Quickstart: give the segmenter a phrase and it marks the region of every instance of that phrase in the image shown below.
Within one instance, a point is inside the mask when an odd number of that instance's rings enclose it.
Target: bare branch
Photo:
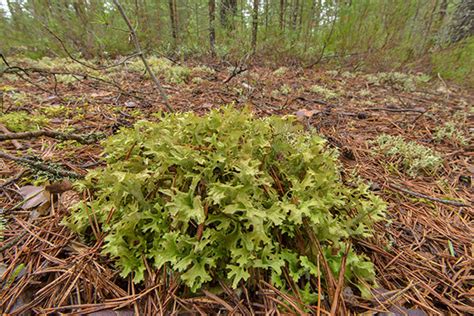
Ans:
[[[388,184],[388,187],[392,188],[416,197],[426,199],[432,201],[441,203],[454,206],[463,207],[469,207],[470,205],[463,203],[464,202],[449,200],[432,197],[416,192],[409,190],[393,184]]]
[[[40,137],[44,136],[61,140],[74,140],[82,144],[89,144],[94,143],[98,140],[104,137],[104,135],[96,134],[90,134],[84,135],[63,133],[56,131],[40,130],[38,131],[12,133],[0,134],[0,141],[20,139],[28,139]]]
[[[118,0],[113,0],[113,1],[127,25],[130,31],[131,37],[134,43],[136,50],[137,55],[139,55],[147,71],[151,77],[155,84],[165,105],[170,112],[174,112],[174,110],[170,104],[167,96],[161,84],[158,79],[154,74],[149,66],[144,53],[142,50],[135,31],[122,6]]]
[[[56,176],[73,178],[80,179],[84,177],[84,176],[71,171],[53,167],[38,161],[33,160],[26,158],[13,156],[2,151],[0,151],[0,158],[10,160],[28,165],[30,168],[39,170],[44,171]]]

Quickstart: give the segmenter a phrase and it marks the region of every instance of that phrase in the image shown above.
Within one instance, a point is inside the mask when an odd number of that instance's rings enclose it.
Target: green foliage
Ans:
[[[256,54],[261,55],[271,62],[281,63],[282,61],[312,63],[319,59],[354,64],[371,71],[399,69],[407,65],[418,66],[421,59],[432,62],[435,71],[447,78],[472,83],[472,45],[458,49],[447,41],[448,34],[456,24],[455,6],[466,1],[452,0],[441,1],[409,0],[375,1],[371,0],[345,1],[325,1],[303,0],[299,1],[261,1],[257,13],[258,21]],[[66,56],[62,44],[79,59],[105,58],[129,55],[133,49],[126,26],[111,0],[93,1],[81,1],[65,7],[62,0],[35,1],[11,0],[4,8],[0,7],[0,37],[2,41],[2,50],[6,55],[19,54],[37,59],[50,54]],[[178,16],[177,22],[172,24],[168,0],[142,1],[122,0],[122,4],[134,27],[144,50],[161,55],[178,57],[183,59],[192,56],[201,57],[210,53],[209,31],[204,25],[209,25],[208,0],[193,0],[191,6],[185,1],[176,1]],[[249,51],[251,34],[253,30],[253,1],[234,1],[235,7],[229,9],[222,18],[228,22],[212,24],[215,31],[215,54],[223,60],[239,60]],[[181,83],[182,76],[171,77]],[[47,24],[49,32],[39,26]]]
[[[77,232],[85,234],[90,228],[89,216],[94,216],[107,234],[104,251],[116,259],[123,277],[133,273],[136,283],[144,279],[145,259],[156,268],[168,267],[168,271],[179,272],[181,279],[193,292],[216,279],[229,280],[234,288],[242,281],[251,281],[259,276],[284,289],[289,289],[289,280],[283,277],[283,268],[311,301],[317,291],[307,277],[319,275],[314,257],[315,245],[307,242],[309,234],[315,234],[324,249],[324,254],[335,274],[339,271],[347,239],[354,237],[363,238],[371,235],[373,222],[383,219],[385,204],[364,185],[350,187],[342,185],[336,151],[327,148],[325,140],[318,136],[304,131],[294,117],[280,117],[256,118],[247,109],[241,112],[231,108],[224,108],[200,117],[193,113],[167,114],[157,123],[140,121],[131,129],[125,129],[105,141],[106,168],[91,171],[79,185],[80,189],[90,188],[94,194],[93,200],[77,204],[66,223]],[[351,248],[345,278],[363,287],[361,281],[371,283],[374,279],[373,266],[364,255],[357,254]]]
[[[41,127],[47,124],[49,121],[45,116],[41,115],[34,115],[27,112],[21,111],[11,112],[5,114],[0,113],[0,123],[4,124],[10,131],[15,132],[21,132],[28,131],[37,130]]]
[[[445,79],[455,80],[456,81],[472,87],[474,86],[474,36],[462,42],[457,44],[453,47],[447,48],[438,52],[435,52],[432,57],[432,62],[434,66],[434,72],[439,73]]]
[[[41,109],[41,111],[45,116],[50,117],[56,117],[60,116],[60,115],[64,117],[69,115],[70,110],[68,107],[61,105],[57,106],[48,106]]]
[[[420,174],[420,173],[431,174],[435,173],[442,164],[443,160],[439,154],[433,150],[429,148],[412,141],[407,142],[400,136],[393,136],[382,134],[373,142],[375,146],[374,151],[381,153],[387,157],[400,169],[404,170],[409,176],[414,177]]]
[[[463,130],[460,130],[455,122],[446,122],[445,124],[436,128],[433,139],[438,142],[440,142],[446,140],[454,141],[459,143],[459,144],[464,146],[467,145],[467,140],[462,131]]]
[[[322,96],[326,99],[333,99],[337,98],[339,94],[336,92],[332,90],[319,85],[314,85],[310,87],[310,91],[314,93],[318,94]]]

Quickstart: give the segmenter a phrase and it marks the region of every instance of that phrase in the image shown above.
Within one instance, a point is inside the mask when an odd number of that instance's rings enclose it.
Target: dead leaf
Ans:
[[[27,185],[29,186],[20,187],[19,192],[23,198],[25,202],[22,206],[22,210],[23,209],[27,210],[32,208],[39,207],[43,208],[47,203],[49,206],[50,198],[50,194],[46,191],[44,187],[39,187]]]
[[[298,119],[309,118],[310,118],[318,111],[312,110],[300,109],[295,113]]]

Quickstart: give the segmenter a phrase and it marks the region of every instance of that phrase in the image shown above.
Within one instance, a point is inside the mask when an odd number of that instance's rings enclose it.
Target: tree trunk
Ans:
[[[298,0],[294,0],[293,10],[292,23],[292,29],[295,30],[296,30],[297,24],[298,12],[299,6],[299,2]]]
[[[265,32],[266,34],[268,29],[269,11],[269,0],[264,0],[264,9],[265,25]]]
[[[257,42],[258,22],[259,1],[260,0],[253,0],[253,6],[252,31],[252,37],[251,44],[252,54],[255,54],[256,50]]]
[[[178,42],[177,17],[177,13],[176,4],[176,0],[169,0],[170,17],[171,25],[171,31],[173,40],[173,44],[176,49]]]
[[[279,18],[279,22],[280,30],[283,30],[284,28],[284,17],[285,7],[286,5],[285,0],[280,0],[280,7]]]
[[[450,39],[451,43],[458,42],[470,36],[474,35],[474,0],[462,0],[458,5],[454,14],[453,17],[450,29]]]
[[[215,4],[215,0],[209,0],[208,4],[209,14],[209,38],[211,53],[213,57],[215,54]]]

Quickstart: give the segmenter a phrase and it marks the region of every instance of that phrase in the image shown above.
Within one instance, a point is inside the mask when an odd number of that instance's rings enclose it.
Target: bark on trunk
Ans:
[[[209,0],[208,6],[209,8],[209,37],[211,53],[214,57],[215,53],[215,25],[214,27],[215,19],[215,0]]]
[[[258,16],[259,4],[259,0],[253,0],[253,6],[252,31],[252,39],[251,43],[252,53],[253,55],[256,51],[257,40],[258,24]]]
[[[450,30],[450,41],[453,43],[458,42],[470,36],[474,35],[474,0],[462,0],[458,5],[454,14]]]

